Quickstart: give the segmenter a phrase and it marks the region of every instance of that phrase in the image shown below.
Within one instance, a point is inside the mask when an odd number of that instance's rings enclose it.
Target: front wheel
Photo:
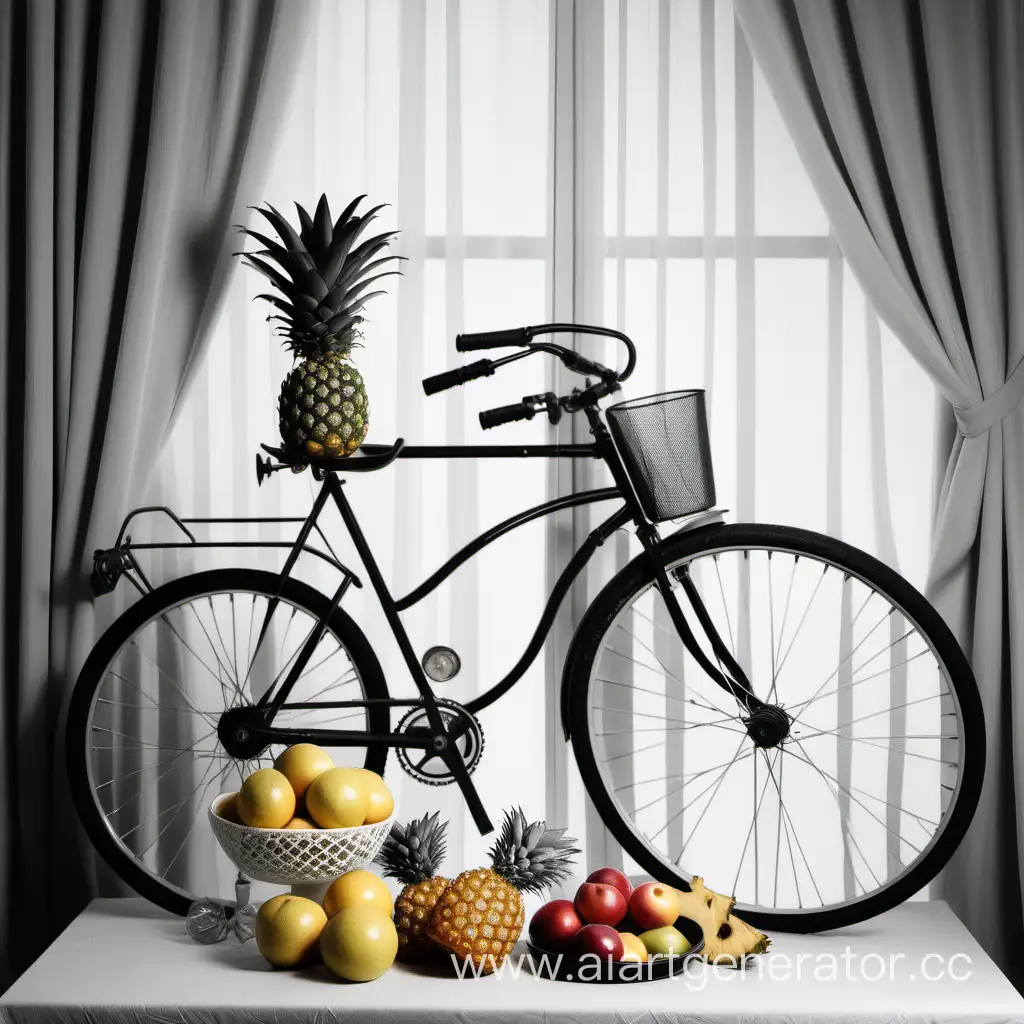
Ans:
[[[670,580],[689,576],[721,638],[744,671],[757,697],[772,708],[773,729],[754,728],[740,702],[705,675],[674,629],[645,555],[632,560],[601,592],[577,629],[566,663],[567,722],[584,783],[604,822],[641,871],[684,888],[696,873],[712,888],[737,896],[737,913],[762,927],[806,932],[845,926],[895,907],[929,882],[952,855],[974,815],[985,768],[985,729],[976,682],[961,649],[938,613],[911,585],[878,560],[848,545],[812,532],[779,526],[736,523],[675,535],[661,545]],[[717,661],[682,587],[673,590],[707,658]]]
[[[249,705],[284,679],[317,622],[326,616],[327,628],[289,696],[290,710],[282,708],[274,719],[277,726],[390,732],[389,711],[383,703],[343,710],[316,707],[317,703],[388,698],[386,683],[378,661],[364,634],[347,614],[302,581],[251,569],[224,569],[193,574],[170,582],[141,598],[109,627],[87,659],[72,694],[66,736],[70,782],[77,811],[94,846],[123,881],[160,907],[184,915],[193,899],[222,892],[235,876],[216,845],[206,815],[207,806],[220,791],[237,790],[244,775],[271,765],[281,747],[270,746],[241,761],[228,756],[218,736],[219,719],[227,710]],[[338,749],[335,761],[383,773],[387,749],[379,745]],[[280,598],[263,639],[259,640],[265,611],[276,594]]]

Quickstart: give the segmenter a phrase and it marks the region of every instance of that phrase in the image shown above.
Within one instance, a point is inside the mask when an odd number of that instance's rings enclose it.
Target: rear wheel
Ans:
[[[825,536],[787,527],[737,524],[678,534],[662,544],[670,579],[690,577],[721,637],[750,680],[756,696],[774,710],[754,724],[741,704],[711,680],[678,638],[644,555],[630,563],[602,591],[580,624],[566,663],[568,712],[572,741],[584,782],[604,822],[641,871],[683,887],[698,873],[712,889],[737,896],[737,912],[763,927],[806,932],[848,925],[896,906],[929,882],[954,852],[974,813],[984,772],[985,732],[976,682],[960,648],[937,612],[911,585],[873,557]],[[682,587],[674,591],[708,659],[716,661]]]
[[[327,628],[287,701],[292,704],[388,697],[385,681],[378,661],[364,634],[343,610],[332,610],[327,597],[300,581],[257,570],[227,569],[199,573],[174,580],[142,598],[111,625],[92,651],[78,679],[70,706],[66,737],[71,787],[80,818],[97,850],[125,883],[159,906],[182,915],[194,899],[220,892],[235,874],[213,839],[206,815],[209,802],[220,792],[236,790],[249,772],[272,764],[280,748],[271,746],[242,761],[229,757],[218,736],[218,722],[225,711],[251,704],[286,675],[319,617],[327,615]],[[390,732],[387,706],[352,709],[303,708],[278,711],[275,725]],[[336,763],[366,767],[383,774],[387,751],[383,746],[332,749]],[[280,600],[262,644],[256,644],[267,604],[279,590]]]

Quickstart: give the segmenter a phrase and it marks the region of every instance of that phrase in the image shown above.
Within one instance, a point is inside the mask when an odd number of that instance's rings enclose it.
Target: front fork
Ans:
[[[731,695],[752,715],[766,706],[753,694],[753,689],[745,673],[719,634],[690,576],[688,567],[684,567],[674,573],[712,649],[717,665],[710,660],[700,646],[685,616],[661,555],[660,542],[656,529],[652,524],[645,522],[637,528],[637,535],[649,558],[657,587],[663,598],[671,620],[684,645],[704,671],[713,681]]]

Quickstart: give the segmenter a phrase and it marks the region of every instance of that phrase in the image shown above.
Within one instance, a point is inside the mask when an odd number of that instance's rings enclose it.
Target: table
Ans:
[[[233,937],[207,948],[188,940],[182,922],[137,899],[106,899],[94,901],[0,1000],[0,1016],[14,1024],[59,1020],[65,1024],[138,1021],[148,1014],[165,1021],[289,1024],[294,1021],[386,1021],[392,1024],[445,1022],[615,1022],[621,1024],[742,1021],[746,1024],[765,1022],[993,1022],[1024,1021],[1024,1002],[944,903],[909,903],[869,922],[813,937],[775,933],[772,953],[758,959],[757,971],[701,966],[688,977],[633,985],[593,985],[556,982],[533,975],[525,966],[519,975],[460,980],[398,965],[376,982],[358,986],[335,981],[321,965],[293,973],[269,969],[252,941],[241,947]],[[868,981],[884,968],[884,978]]]

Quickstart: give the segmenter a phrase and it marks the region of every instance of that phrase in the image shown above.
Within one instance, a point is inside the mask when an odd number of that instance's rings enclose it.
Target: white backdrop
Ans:
[[[337,209],[359,192],[392,204],[380,228],[399,226],[404,275],[369,310],[365,347],[354,354],[370,392],[372,441],[423,443],[552,441],[556,432],[537,420],[481,435],[475,413],[560,384],[553,369],[535,358],[468,387],[425,399],[419,380],[459,362],[452,344],[455,333],[570,318],[622,327],[636,339],[641,359],[627,396],[681,387],[708,387],[719,502],[734,518],[793,524],[831,533],[878,555],[920,586],[924,581],[930,529],[934,395],[931,385],[875,317],[845,266],[768,91],[735,27],[730,0],[462,0],[324,0],[265,196],[284,212],[294,198],[308,206],[325,190]],[[260,441],[277,442],[276,398],[290,360],[267,329],[255,275],[238,272],[205,359],[154,474],[150,498],[192,515],[303,515],[314,492],[311,477],[279,474],[257,491],[252,459]],[[536,463],[405,463],[347,485],[394,593],[402,595],[481,529],[574,483],[567,469]],[[405,618],[417,650],[450,642],[463,658],[463,673],[441,693],[465,701],[505,674],[535,628],[550,581],[591,525],[586,512],[530,525],[495,544]],[[514,690],[481,718],[488,746],[475,778],[492,816],[520,802],[530,817],[548,816],[580,838],[593,865],[620,858],[588,807],[557,722],[558,672],[573,619],[630,547],[621,533],[567,605],[549,647]],[[450,869],[478,863],[488,843],[478,837],[455,789],[421,788],[392,763],[387,775],[405,817],[438,807],[451,816]],[[362,590],[344,601],[376,645],[393,694],[413,693],[380,615]],[[238,557],[206,553],[175,568],[233,564]],[[332,516],[330,538],[345,561],[355,557]],[[246,564],[278,566],[278,555],[253,555]],[[262,527],[245,538],[286,536],[275,527]],[[308,567],[302,573],[332,591],[332,582]]]

